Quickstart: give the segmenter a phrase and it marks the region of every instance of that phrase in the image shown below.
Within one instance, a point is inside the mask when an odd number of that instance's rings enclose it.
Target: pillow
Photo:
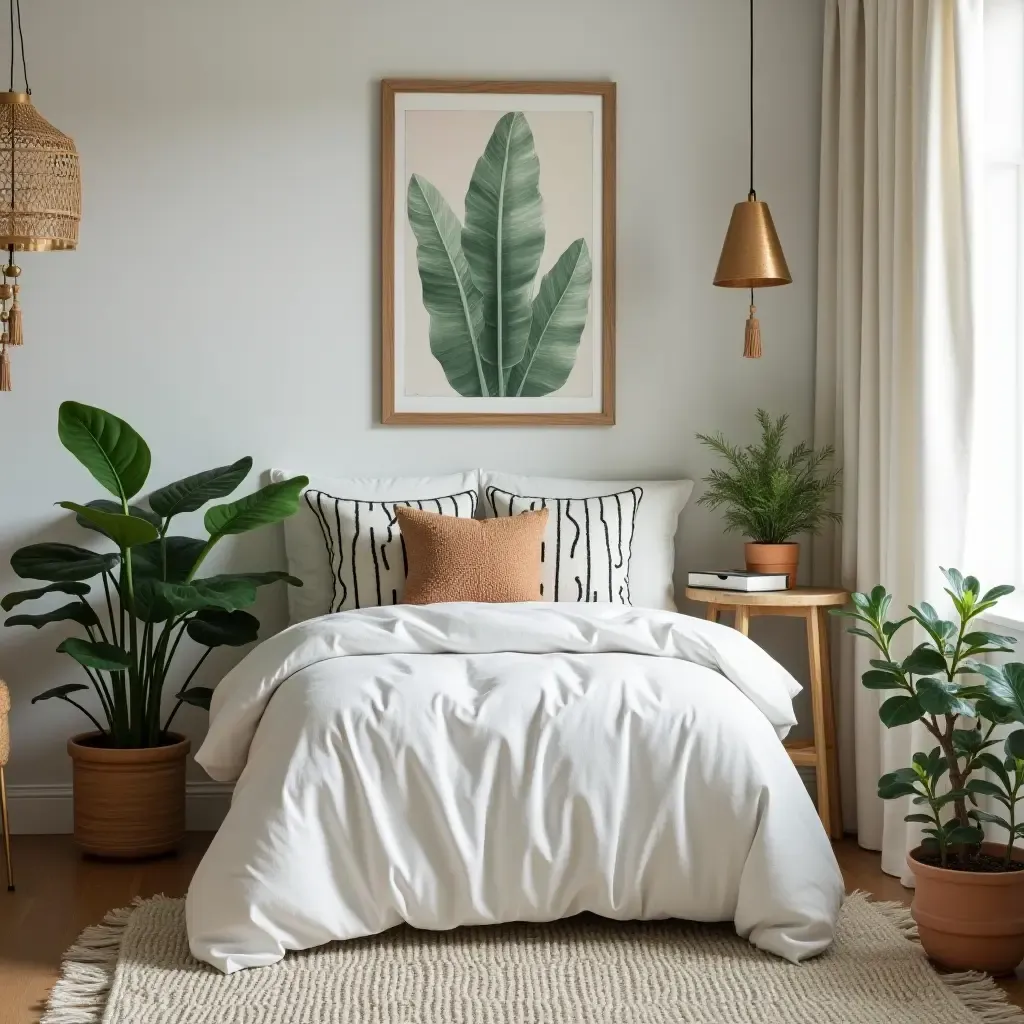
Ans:
[[[693,482],[688,480],[670,481],[600,481],[580,479],[529,477],[497,472],[481,471],[481,504],[484,514],[493,514],[482,494],[490,486],[519,495],[541,495],[548,499],[591,497],[629,490],[635,487],[643,488],[643,498],[637,510],[628,571],[628,590],[632,605],[675,611],[673,576],[675,565],[675,538],[681,513],[693,489]]]
[[[585,498],[550,498],[516,495],[492,486],[485,489],[485,505],[494,517],[516,517],[527,509],[547,509],[553,513],[548,524],[541,553],[541,598],[557,602],[606,602],[630,605],[629,578],[630,552],[636,516],[644,494],[641,487],[618,493]]]
[[[525,602],[540,600],[541,553],[548,516],[547,510],[529,511],[507,518],[484,521],[468,521],[427,511],[398,507],[395,512],[408,551],[409,571],[403,602],[410,604],[468,601],[479,602]]]
[[[394,521],[395,506],[412,505],[472,519],[478,502],[478,474],[472,472],[435,477],[311,479],[297,513],[283,522],[289,571],[304,581],[303,588],[288,588],[290,618],[292,624],[334,611],[400,602],[404,588],[405,572],[401,539]],[[270,477],[274,483],[296,475],[288,470],[271,470]]]

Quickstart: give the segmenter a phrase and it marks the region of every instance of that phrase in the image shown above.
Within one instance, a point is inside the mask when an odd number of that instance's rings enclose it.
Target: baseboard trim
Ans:
[[[7,790],[12,834],[70,834],[73,830],[73,810],[72,789],[70,784],[52,785],[8,785]],[[205,781],[193,781],[186,784],[186,826],[189,831],[212,831],[217,829],[225,816],[230,803],[232,785]]]

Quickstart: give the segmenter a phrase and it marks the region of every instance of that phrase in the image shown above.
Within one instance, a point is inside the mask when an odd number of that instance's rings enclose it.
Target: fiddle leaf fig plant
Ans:
[[[73,402],[62,403],[57,420],[60,441],[113,497],[81,503],[64,500],[58,505],[74,513],[79,527],[102,535],[116,550],[101,552],[64,543],[41,542],[20,549],[11,556],[11,567],[19,577],[44,582],[43,586],[8,594],[0,602],[3,611],[58,593],[72,599],[54,610],[34,614],[21,612],[7,618],[5,625],[40,627],[54,623],[75,623],[86,635],[66,637],[56,649],[78,663],[89,681],[55,686],[32,700],[64,699],[87,716],[109,746],[126,748],[160,746],[182,703],[208,708],[212,690],[189,685],[210,652],[218,646],[241,646],[257,640],[260,622],[246,609],[255,602],[259,587],[280,581],[301,587],[299,579],[279,571],[198,576],[205,559],[221,539],[282,521],[297,510],[300,493],[309,481],[303,476],[271,484],[234,501],[211,506],[205,513],[205,539],[171,534],[174,518],[231,495],[251,470],[251,457],[179,480],[150,493],[147,504],[130,504],[146,484],[152,459],[148,445],[128,423],[104,410]],[[174,707],[161,723],[163,696],[181,640],[186,635],[205,649],[178,688]],[[87,599],[93,589],[86,581],[99,577],[102,591],[99,613]],[[96,714],[78,700],[90,689],[99,708]]]
[[[915,808],[904,820],[924,825],[924,852],[935,857],[941,866],[981,871],[980,856],[987,825],[1001,827],[1007,835],[1002,867],[1012,867],[1014,842],[1024,836],[1024,820],[1020,820],[1016,808],[1024,793],[1024,728],[1013,729],[1003,741],[993,736],[999,726],[1024,723],[1024,663],[1014,662],[999,666],[978,659],[988,654],[1012,652],[1015,639],[977,628],[976,620],[1015,588],[1003,584],[983,592],[979,581],[954,569],[942,570],[956,618],[946,619],[928,602],[909,607],[910,616],[888,620],[892,597],[883,586],[851,595],[852,608],[833,612],[857,621],[847,630],[870,641],[880,654],[861,678],[865,688],[892,693],[878,708],[882,723],[889,728],[920,722],[938,745],[914,754],[910,765],[881,776],[877,793],[882,800],[910,797]],[[894,639],[910,623],[917,623],[929,638],[901,658],[894,652]],[[1002,808],[999,814],[978,806],[986,797]]]

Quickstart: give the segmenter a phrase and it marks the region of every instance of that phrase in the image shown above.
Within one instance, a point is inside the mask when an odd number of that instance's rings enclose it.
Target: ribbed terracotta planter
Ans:
[[[916,859],[920,847],[908,854],[908,863],[916,882],[912,911],[924,950],[935,963],[951,970],[980,970],[996,976],[1011,974],[1024,957],[1024,871],[984,873],[952,870],[923,864]],[[981,850],[998,857],[1005,856],[1005,844],[984,843]],[[1024,861],[1024,854],[1014,849],[1013,860]]]
[[[160,747],[137,749],[120,749],[96,745],[101,733],[79,734],[68,741],[68,750],[73,762],[74,816],[74,836],[76,844],[83,852],[107,858],[124,859],[151,857],[171,851],[181,842],[185,829],[185,767],[191,741],[177,734],[167,734],[171,742]]]
[[[779,574],[785,573],[788,578],[788,589],[796,588],[800,548],[799,543],[768,544],[752,542],[745,542],[745,558],[747,570],[753,572]]]

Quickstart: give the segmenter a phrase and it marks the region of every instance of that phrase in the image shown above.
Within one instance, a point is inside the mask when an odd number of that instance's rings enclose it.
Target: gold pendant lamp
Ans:
[[[14,263],[14,251],[55,251],[76,249],[81,211],[81,190],[79,158],[73,141],[48,123],[33,106],[28,80],[19,0],[10,0],[10,91],[0,94],[0,250],[7,249],[8,261],[2,268],[0,296],[0,391],[11,391],[11,372],[8,348],[23,344],[21,305],[19,301],[21,268]],[[15,32],[18,38],[25,91],[15,91]]]
[[[750,289],[750,309],[745,331],[744,358],[759,358],[762,354],[760,327],[754,302],[754,289],[789,284],[792,279],[767,203],[758,200],[754,187],[754,39],[753,0],[749,0],[750,48],[749,115],[750,137],[750,186],[747,200],[736,204],[733,210],[714,279],[714,285],[721,287]]]

